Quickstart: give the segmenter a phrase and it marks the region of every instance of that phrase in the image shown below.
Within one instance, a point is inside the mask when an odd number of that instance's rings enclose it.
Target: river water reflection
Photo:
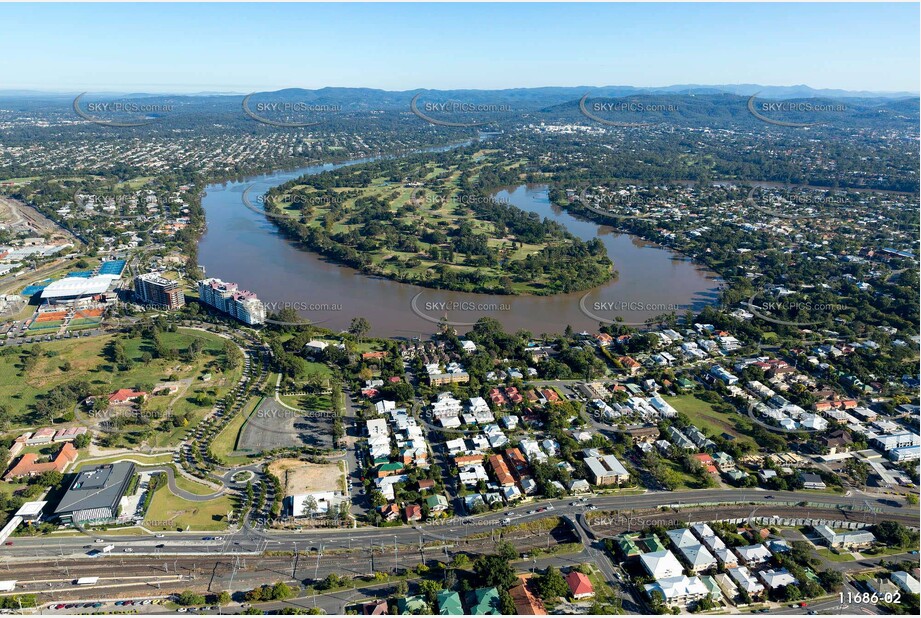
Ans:
[[[321,256],[298,248],[281,235],[266,217],[245,207],[242,198],[244,191],[252,204],[261,204],[260,196],[272,187],[307,173],[317,173],[337,167],[331,164],[252,177],[245,180],[207,186],[203,203],[208,227],[199,244],[199,261],[209,276],[235,282],[257,294],[270,311],[293,306],[304,319],[333,330],[347,329],[352,318],[362,316],[370,321],[373,335],[391,337],[428,337],[437,330],[437,321],[445,317],[462,333],[481,316],[497,318],[509,332],[523,328],[536,334],[561,332],[567,324],[578,330],[596,330],[600,319],[622,318],[625,323],[639,324],[649,317],[671,311],[697,310],[715,301],[719,285],[715,277],[670,251],[607,227],[571,216],[550,203],[545,185],[510,187],[496,193],[497,198],[505,199],[522,209],[557,221],[584,240],[600,238],[619,273],[618,279],[588,292],[551,296],[497,296],[436,290],[374,277],[325,261]]]

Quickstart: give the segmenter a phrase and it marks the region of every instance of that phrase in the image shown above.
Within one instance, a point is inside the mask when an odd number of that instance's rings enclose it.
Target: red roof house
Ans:
[[[583,573],[573,570],[565,578],[574,599],[579,599],[588,598],[594,596],[594,591],[588,577]]]

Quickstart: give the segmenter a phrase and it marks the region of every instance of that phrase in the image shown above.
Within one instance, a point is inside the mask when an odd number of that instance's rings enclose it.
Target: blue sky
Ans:
[[[882,91],[919,91],[919,4],[501,4],[303,5],[281,4],[0,5],[0,89],[178,92],[271,90],[287,87],[360,86],[398,90],[417,88],[499,88],[549,85],[570,86],[757,83]]]

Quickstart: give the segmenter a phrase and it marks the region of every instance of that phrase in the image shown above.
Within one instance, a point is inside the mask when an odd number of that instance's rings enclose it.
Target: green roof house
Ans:
[[[426,602],[424,596],[416,595],[398,599],[397,604],[398,612],[402,615],[425,614],[430,614],[431,611]]]
[[[657,536],[653,534],[646,538],[639,540],[646,549],[647,552],[657,552],[667,550],[666,546],[662,544],[660,540]]]
[[[426,503],[431,513],[438,513],[447,510],[448,506],[448,500],[442,495],[437,494],[426,497]]]
[[[443,590],[438,592],[437,597],[437,601],[440,615],[462,615],[465,613],[461,602],[460,596],[457,592],[448,590]]]
[[[489,588],[482,588],[471,591],[468,603],[469,607],[469,613],[473,615],[500,615],[500,599],[498,591],[495,587]]]

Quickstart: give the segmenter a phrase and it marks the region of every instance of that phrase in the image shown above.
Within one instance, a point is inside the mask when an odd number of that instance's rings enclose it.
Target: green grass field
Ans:
[[[170,464],[173,460],[173,455],[170,453],[163,453],[152,456],[146,456],[142,454],[123,454],[106,457],[83,459],[78,460],[72,471],[75,472],[86,466],[99,465],[121,461],[133,461],[141,465],[146,465],[151,466],[161,464]]]
[[[172,379],[189,381],[189,387],[179,395],[158,395],[145,401],[145,409],[152,418],[166,418],[169,409],[175,417],[189,413],[195,423],[211,406],[201,406],[193,399],[200,394],[215,400],[225,394],[240,378],[242,367],[226,373],[220,371],[218,363],[223,357],[223,339],[214,334],[184,329],[174,332],[167,332],[160,335],[165,346],[182,351],[188,348],[194,338],[201,342],[202,351],[194,361],[154,359],[144,363],[141,355],[154,352],[151,342],[140,338],[120,338],[126,355],[131,361],[131,367],[120,372],[108,358],[106,347],[116,336],[110,335],[80,339],[60,340],[7,349],[0,352],[0,398],[8,407],[12,426],[47,423],[51,420],[32,417],[36,402],[52,389],[65,383],[78,380],[85,380],[93,392],[105,394],[120,388],[130,388],[139,385],[151,385]],[[152,446],[171,445],[187,429],[168,425],[169,431],[152,432]],[[24,363],[27,355],[37,347],[42,351],[32,366],[27,369]],[[76,421],[91,425],[91,418],[79,411]],[[197,378],[208,372],[212,373],[213,379],[204,383]],[[66,364],[70,367],[67,371],[60,369]]]
[[[849,562],[857,560],[851,553],[843,553],[839,554],[833,553],[829,548],[818,548],[817,553],[824,558],[833,562]]]
[[[706,433],[713,435],[720,435],[724,433],[734,436],[738,440],[750,443],[755,450],[758,446],[751,438],[736,430],[735,420],[743,420],[737,415],[731,416],[714,410],[711,404],[699,399],[692,394],[686,394],[675,397],[663,396],[663,398],[677,410],[690,418],[692,423]]]
[[[202,483],[194,481],[184,476],[177,471],[175,475],[175,480],[176,486],[180,489],[196,495],[204,496],[214,494],[218,489]]]
[[[211,448],[213,453],[231,465],[249,462],[251,458],[232,454],[236,447],[240,433],[247,419],[262,401],[262,397],[252,397],[243,408],[212,441]]]
[[[156,491],[144,520],[144,526],[152,530],[167,531],[183,530],[206,531],[217,531],[226,529],[228,525],[227,516],[233,509],[233,504],[230,496],[223,496],[203,502],[193,502],[181,499],[173,494],[165,487]]]
[[[425,187],[407,187],[401,182],[394,182],[388,173],[367,179],[365,170],[342,169],[331,172],[337,176],[338,186],[332,190],[341,197],[330,200],[326,193],[305,185],[296,185],[289,190],[307,199],[298,201],[285,194],[278,195],[277,207],[288,216],[302,220],[305,225],[332,235],[367,232],[359,214],[364,207],[357,204],[358,200],[373,200],[386,206],[393,215],[395,224],[414,231],[415,245],[380,244],[375,248],[362,251],[374,266],[373,270],[399,280],[424,281],[436,276],[436,269],[444,268],[455,273],[476,273],[483,278],[484,289],[497,289],[501,285],[516,294],[545,293],[553,278],[533,273],[526,277],[504,266],[520,262],[548,247],[566,245],[568,240],[547,235],[540,243],[524,243],[507,230],[476,214],[476,209],[458,200],[462,167],[454,161],[446,169],[433,161],[411,170],[415,179],[424,182]],[[449,243],[443,240],[428,240],[427,232],[451,235],[463,225],[469,225],[473,234],[485,237],[487,245],[498,252],[497,263],[487,264],[474,254],[455,253],[450,260],[443,253]],[[463,162],[473,168],[462,170],[476,178],[477,172],[495,165],[490,151],[484,150],[477,156]]]

